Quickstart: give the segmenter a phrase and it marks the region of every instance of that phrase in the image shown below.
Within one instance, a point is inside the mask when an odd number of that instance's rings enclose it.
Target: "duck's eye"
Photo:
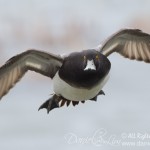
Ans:
[[[98,59],[99,59],[99,56],[97,54],[95,58]]]
[[[85,59],[83,60],[86,60],[86,56],[82,57]]]

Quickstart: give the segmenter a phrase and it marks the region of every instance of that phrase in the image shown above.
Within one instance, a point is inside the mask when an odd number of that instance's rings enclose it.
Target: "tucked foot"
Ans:
[[[89,100],[96,101],[97,101],[97,96],[100,95],[105,95],[104,91],[102,89],[96,96]]]
[[[84,101],[74,101],[68,100],[64,98],[61,96],[53,95],[55,96],[53,96],[41,105],[38,110],[43,109],[43,108],[47,109],[47,113],[49,113],[52,109],[57,108],[59,108],[65,105],[66,104],[67,108],[71,103],[72,101],[72,105],[75,106],[79,104],[79,102],[83,103],[86,101],[82,100]]]
[[[100,95],[105,95],[104,91],[102,90],[97,94]]]
[[[93,98],[89,100],[96,101],[97,101],[97,96],[96,96]]]
[[[49,113],[52,109],[57,108],[59,108],[59,103],[58,105],[59,101],[59,97],[56,95],[55,95],[49,99],[40,106],[38,110],[43,109],[43,108],[47,109],[47,113]]]

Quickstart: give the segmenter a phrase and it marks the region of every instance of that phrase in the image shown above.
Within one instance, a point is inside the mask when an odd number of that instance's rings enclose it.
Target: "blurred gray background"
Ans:
[[[102,149],[106,150],[145,149],[149,147],[150,143],[150,84],[149,80],[150,74],[150,65],[142,62],[132,61],[128,60],[117,54],[113,54],[109,58],[112,63],[111,76],[109,81],[104,89],[106,96],[99,96],[97,102],[88,101],[75,107],[65,107],[53,110],[48,116],[45,110],[37,111],[39,106],[50,97],[53,92],[51,79],[29,71],[24,77],[0,102],[0,150],[41,150],[60,149],[71,150],[78,149],[95,150]],[[70,0],[10,0],[0,0],[0,65],[2,65],[11,57],[28,49],[33,48],[57,54],[63,54],[95,47],[115,32],[123,28],[139,28],[146,32],[150,33],[150,0]],[[137,144],[122,146],[123,141],[132,142],[148,142],[143,146]],[[91,140],[96,132],[102,129],[105,131],[105,135],[98,133],[95,140],[101,145],[97,145]],[[117,146],[112,142],[112,136],[121,141]],[[149,138],[144,139],[138,138],[136,134],[149,135]],[[127,137],[123,139],[122,134],[126,133]],[[74,135],[74,138],[70,139],[69,135]],[[82,141],[86,139],[90,141],[84,142]]]

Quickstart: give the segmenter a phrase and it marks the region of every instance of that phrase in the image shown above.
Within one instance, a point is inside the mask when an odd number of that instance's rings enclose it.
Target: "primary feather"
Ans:
[[[99,48],[100,52],[106,56],[108,56],[114,52],[116,52],[120,54],[125,57],[129,58],[130,59],[135,59],[140,61],[144,61],[149,63],[150,61],[150,35],[141,31],[142,30],[134,29],[126,29],[122,30],[113,35]]]
[[[63,60],[60,56],[58,56],[51,54],[46,53],[41,51],[35,50],[29,50],[13,57],[6,62],[0,69],[0,99],[14,86],[16,82],[18,82],[25,73],[29,70],[34,71],[49,77],[53,78],[58,69],[61,67]]]

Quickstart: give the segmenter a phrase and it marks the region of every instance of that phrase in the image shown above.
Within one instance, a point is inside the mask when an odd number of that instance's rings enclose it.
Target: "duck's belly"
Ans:
[[[74,87],[70,85],[64,81],[59,77],[58,72],[57,72],[53,79],[54,91],[57,94],[55,95],[59,95],[69,100],[75,101],[79,101],[91,99],[95,97],[102,89],[104,85],[105,85],[109,78],[109,74],[102,79],[98,84],[89,89],[81,88]]]

